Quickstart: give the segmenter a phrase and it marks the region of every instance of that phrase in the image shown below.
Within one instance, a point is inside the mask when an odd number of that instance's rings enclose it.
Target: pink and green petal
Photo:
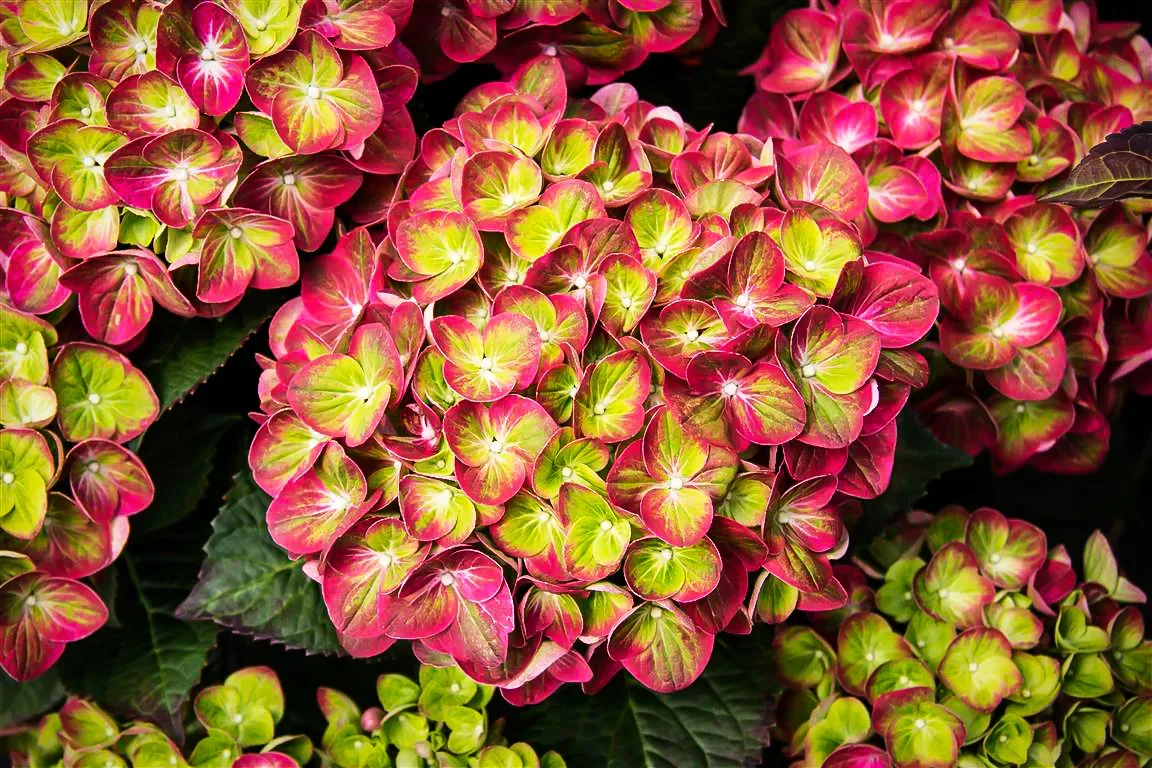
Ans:
[[[333,623],[341,633],[350,637],[372,637],[380,632],[380,618],[377,612],[380,596],[394,592],[424,560],[428,550],[407,534],[399,519],[369,516],[361,520],[338,539],[324,557],[324,576],[322,584],[325,603]]]
[[[699,677],[711,654],[714,639],[712,635],[701,631],[678,609],[666,602],[654,603],[642,603],[618,624],[609,638],[607,649],[611,658],[619,663],[647,687],[662,694],[685,688]]]
[[[107,439],[121,444],[142,433],[155,419],[159,411],[159,403],[150,383],[124,356],[106,347],[83,343],[72,343],[62,348],[51,368],[52,387],[56,391],[59,405],[58,421],[62,435],[66,440],[77,442],[92,438]]]
[[[978,560],[971,549],[960,541],[952,541],[936,551],[928,565],[916,574],[913,584],[915,599],[921,608],[939,620],[965,627],[981,626],[984,621],[983,608],[993,601],[995,587],[991,581],[980,573]]]
[[[968,629],[954,639],[939,666],[938,673],[942,683],[966,704],[979,711],[986,712],[994,710],[1006,696],[1014,694],[1022,684],[1022,676],[1012,659],[1011,647],[1007,639],[997,630],[984,627]]]
[[[649,395],[651,373],[649,365],[639,352],[623,350],[599,360],[586,370],[575,399],[573,422],[581,436],[596,438],[607,443],[621,442],[638,433],[644,422],[644,404]]]
[[[136,514],[150,505],[154,497],[154,486],[145,467],[134,454],[112,441],[103,439],[88,439],[72,447],[65,462],[71,489],[76,502],[93,521],[104,523],[115,517],[126,517]]]
[[[285,485],[269,507],[267,518],[270,534],[277,543],[291,553],[306,554],[323,551],[363,515],[367,486],[362,470],[344,452],[336,443],[330,443],[321,455],[316,465]]]

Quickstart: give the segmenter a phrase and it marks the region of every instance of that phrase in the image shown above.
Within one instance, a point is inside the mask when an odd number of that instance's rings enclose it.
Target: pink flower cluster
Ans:
[[[57,19],[50,4],[20,1],[0,11],[5,42],[18,54],[4,78],[0,109],[0,193],[30,216],[27,224],[0,230],[4,295],[14,308],[40,316],[67,309],[74,299],[88,335],[115,346],[138,344],[157,304],[178,315],[216,317],[231,310],[249,289],[283,288],[299,280],[299,250],[317,250],[331,231],[337,206],[348,203],[349,216],[372,218],[374,200],[412,160],[417,138],[405,105],[418,83],[416,59],[394,38],[412,3],[369,2],[341,4],[283,2],[261,7],[241,0],[156,3],[112,0],[79,15],[87,3],[68,3]]]
[[[100,597],[82,580],[108,567],[120,555],[129,535],[129,518],[151,504],[155,492],[147,470],[125,443],[140,435],[157,417],[159,401],[147,379],[123,355],[105,346],[82,342],[61,343],[54,326],[0,303],[0,606],[0,669],[20,681],[37,677],[54,664],[68,643],[84,638],[104,624],[109,614]],[[7,218],[7,228],[34,224],[34,219]]]
[[[605,86],[587,100],[569,100],[562,64],[546,55],[524,64],[509,81],[482,85],[464,97],[453,119],[422,137],[418,159],[397,185],[382,226],[353,229],[304,269],[301,291],[272,320],[271,359],[262,358],[260,426],[249,454],[255,481],[274,497],[266,514],[271,536],[320,582],[329,614],[349,652],[366,657],[407,639],[426,662],[457,663],[476,681],[496,685],[515,703],[537,702],[567,681],[595,691],[622,668],[656,691],[679,690],[700,675],[720,631],[748,632],[762,602],[788,601],[809,610],[836,608],[848,599],[830,564],[847,550],[843,516],[886,489],[892,470],[897,415],[928,374],[926,360],[910,348],[933,326],[938,310],[937,287],[914,266],[891,253],[863,252],[858,232],[846,222],[865,198],[848,183],[857,167],[843,149],[825,144],[774,149],[754,136],[695,130],[670,109],[647,104],[627,85]]]
[[[1109,419],[1129,381],[1136,392],[1148,393],[1152,340],[1148,303],[1152,288],[1152,258],[1148,254],[1147,202],[1135,201],[1083,213],[1042,199],[1063,174],[1109,134],[1152,117],[1152,49],[1133,24],[1099,23],[1091,3],[1042,0],[1031,3],[968,3],[954,10],[945,2],[886,4],[845,3],[833,10],[797,9],[779,19],[763,58],[750,68],[760,88],[743,113],[740,127],[782,151],[777,179],[782,184],[795,146],[834,148],[851,157],[838,181],[823,188],[824,202],[853,223],[868,248],[891,253],[919,265],[938,287],[942,309],[939,330],[923,348],[933,354],[933,381],[916,408],[937,436],[974,454],[987,449],[1005,471],[1028,463],[1045,470],[1069,473],[1092,471],[1104,460],[1109,438]]]

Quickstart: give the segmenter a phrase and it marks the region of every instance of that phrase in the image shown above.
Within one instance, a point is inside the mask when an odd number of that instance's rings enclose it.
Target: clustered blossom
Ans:
[[[394,40],[396,27],[409,13],[411,2],[323,3],[180,0],[163,4],[134,0],[40,2],[20,0],[0,8],[0,31],[9,52],[0,103],[0,193],[11,207],[0,230],[0,267],[4,300],[25,313],[58,316],[77,304],[85,331],[96,340],[126,348],[140,341],[157,304],[180,316],[218,317],[233,308],[248,290],[284,288],[299,280],[299,251],[317,251],[333,228],[336,207],[345,204],[350,218],[373,221],[375,201],[411,161],[418,138],[405,105],[418,82],[418,65],[410,52]]]
[[[129,536],[129,517],[147,508],[154,496],[153,485],[143,464],[124,444],[141,434],[157,417],[160,405],[148,380],[122,355],[109,347],[85,342],[60,343],[56,329],[45,321],[0,303],[0,669],[20,682],[37,677],[56,662],[67,644],[94,633],[108,618],[108,610],[94,590],[83,581],[111,565],[120,554]]]
[[[483,85],[464,97],[454,118],[422,137],[419,157],[397,186],[383,228],[354,228],[304,269],[301,293],[273,318],[260,389],[262,413],[249,458],[256,482],[274,497],[266,514],[271,537],[321,583],[327,609],[349,653],[366,657],[407,639],[425,661],[452,662],[517,704],[539,701],[567,681],[597,690],[622,668],[657,691],[682,689],[702,672],[718,632],[749,632],[758,600],[788,597],[808,609],[841,607],[848,597],[830,565],[848,546],[842,516],[886,489],[891,474],[898,411],[927,376],[926,360],[910,348],[931,328],[938,306],[935,285],[906,260],[863,247],[848,219],[858,192],[842,182],[852,161],[841,149],[815,143],[777,152],[753,136],[695,130],[671,110],[646,104],[626,85],[605,86],[588,100],[569,101],[561,63],[544,56],[524,64],[509,81]]]
[[[934,381],[917,403],[918,412],[938,437],[973,454],[989,449],[1001,469],[1029,464],[1045,470],[1070,473],[1090,472],[1102,463],[1109,441],[1109,419],[1129,381],[1134,391],[1148,393],[1152,337],[1148,306],[1152,285],[1145,200],[1116,203],[1101,211],[1079,212],[1042,200],[1064,173],[1108,135],[1152,117],[1152,55],[1136,24],[1099,23],[1091,2],[1040,2],[867,4],[845,3],[832,10],[791,10],[776,23],[763,58],[750,69],[760,88],[746,108],[739,127],[785,152],[796,142],[815,143],[852,155],[841,183],[823,188],[828,198],[852,198],[836,211],[853,222],[866,247],[889,252],[918,264],[937,286],[942,307],[939,330],[923,348],[931,353]]]
[[[1086,542],[1082,583],[1064,546],[1048,549],[1045,534],[1035,526],[985,507],[972,512],[950,506],[935,516],[913,511],[890,536],[874,542],[870,560],[856,570],[852,611],[816,617],[812,626],[795,623],[779,628],[773,645],[779,678],[785,687],[776,709],[776,732],[798,765],[843,768],[897,768],[921,766],[1065,765],[1136,768],[1152,756],[1152,639],[1145,639],[1144,619],[1134,603],[1145,603],[1146,595],[1121,575],[1106,539],[1098,531]]]
[[[266,667],[248,667],[232,673],[222,684],[205,687],[196,695],[194,710],[200,737],[180,747],[160,729],[147,721],[122,724],[91,701],[70,697],[60,710],[8,735],[7,751],[17,768],[52,765],[153,767],[160,766],[214,766],[218,768],[297,768],[314,763],[341,768],[400,765],[410,768],[444,768],[450,766],[485,768],[565,768],[564,760],[553,751],[540,756],[526,742],[509,745],[501,735],[501,722],[491,723],[486,708],[494,689],[476,684],[457,670],[421,667],[418,682],[399,674],[382,675],[376,683],[380,706],[361,710],[352,699],[331,688],[318,688],[316,699],[328,725],[318,746],[306,735],[275,734],[287,706],[277,673]]]

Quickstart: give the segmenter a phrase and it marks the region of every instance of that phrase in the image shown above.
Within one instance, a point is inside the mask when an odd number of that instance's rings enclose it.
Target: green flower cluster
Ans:
[[[1047,766],[1137,768],[1152,759],[1152,640],[1146,640],[1143,616],[1133,604],[1145,602],[1145,594],[1121,576],[1108,543],[1099,532],[1089,539],[1084,553],[1084,580],[1080,582],[1064,547],[1049,550],[1042,530],[987,508],[972,513],[952,506],[935,516],[913,513],[898,528],[872,545],[851,607],[835,616],[812,614],[813,624],[781,626],[774,640],[778,675],[785,688],[777,703],[776,734],[799,765],[853,768]]]
[[[500,731],[501,723],[490,723],[486,708],[495,690],[492,686],[477,684],[456,667],[440,668],[422,665],[417,682],[400,674],[385,674],[376,681],[380,706],[361,711],[349,697],[331,689],[319,689],[317,698],[329,723],[322,740],[322,747],[332,766],[339,768],[423,768],[430,766],[441,768],[566,768],[563,759],[553,751],[540,756],[526,743],[507,744]]]
[[[320,687],[316,698],[328,724],[319,745],[304,735],[276,735],[285,713],[285,700],[277,675],[268,667],[251,667],[234,672],[221,684],[201,689],[194,702],[195,720],[188,724],[184,750],[161,729],[145,721],[122,724],[91,702],[72,698],[54,713],[0,741],[15,766],[28,768],[303,768],[314,765],[323,768],[566,768],[563,759],[552,751],[540,757],[528,743],[507,744],[501,732],[502,722],[491,723],[486,708],[495,688],[476,684],[456,668],[421,667],[418,682],[393,673],[378,678],[377,690],[381,706],[361,710],[352,699],[336,690]]]

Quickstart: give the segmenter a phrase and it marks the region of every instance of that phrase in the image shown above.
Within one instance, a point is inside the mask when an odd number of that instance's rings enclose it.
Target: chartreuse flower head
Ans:
[[[276,734],[288,706],[276,673],[268,667],[248,667],[231,674],[221,684],[204,687],[195,697],[195,722],[185,743],[178,745],[156,726],[145,722],[122,723],[89,701],[71,697],[59,710],[9,736],[7,746],[16,764],[40,766],[64,764],[96,768],[155,768],[169,765],[220,768],[303,768],[314,765],[355,768],[394,766],[409,768],[564,768],[566,762],[553,751],[540,755],[527,743],[508,743],[501,721],[491,722],[486,708],[494,688],[476,683],[456,668],[421,666],[418,682],[400,674],[383,674],[377,681],[378,702],[362,710],[352,699],[332,688],[319,688],[315,697],[327,725],[318,742],[304,735]]]
[[[1152,640],[1145,640],[1143,618],[1133,603],[1143,603],[1146,596],[1120,575],[1107,542],[1099,532],[1091,536],[1084,553],[1084,582],[1079,585],[1063,547],[1049,550],[1042,530],[986,507],[971,513],[952,506],[934,517],[914,512],[889,538],[875,541],[863,566],[881,582],[863,597],[863,609],[844,618],[838,627],[813,614],[816,626],[782,626],[773,642],[779,677],[786,690],[778,702],[777,728],[789,755],[810,766],[902,766],[1114,765],[1137,766],[1151,757]]]

